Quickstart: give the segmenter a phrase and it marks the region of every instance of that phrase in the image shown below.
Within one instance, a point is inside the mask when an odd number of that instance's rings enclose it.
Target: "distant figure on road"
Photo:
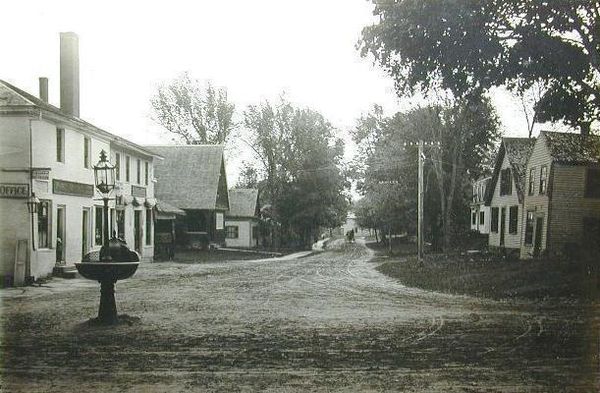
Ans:
[[[351,230],[346,233],[347,242],[354,243],[354,230]]]

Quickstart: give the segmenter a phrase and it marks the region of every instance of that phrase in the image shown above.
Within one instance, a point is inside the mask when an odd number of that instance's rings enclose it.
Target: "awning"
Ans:
[[[164,201],[160,200],[156,200],[155,205],[156,209],[158,213],[167,214],[178,215],[182,215],[180,216],[186,215],[185,211],[182,210]]]
[[[145,203],[144,201],[144,206],[147,208],[152,208],[156,205],[157,201],[155,198],[146,198]]]

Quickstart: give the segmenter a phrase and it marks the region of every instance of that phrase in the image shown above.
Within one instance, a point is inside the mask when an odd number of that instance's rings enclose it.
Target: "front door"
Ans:
[[[505,229],[506,213],[506,209],[504,206],[502,209],[501,207],[500,227],[500,246],[504,246],[505,242]]]
[[[534,245],[534,257],[538,257],[540,255],[541,249],[542,237],[543,225],[543,221],[544,221],[543,217],[538,217],[536,220],[535,232]]]
[[[81,243],[82,251],[82,257],[88,252],[89,248],[89,231],[90,223],[89,219],[90,215],[90,208],[83,208],[82,215],[82,245]]]
[[[57,221],[56,244],[56,263],[61,264],[65,259],[65,253],[66,245],[65,241],[66,237],[65,229],[66,231],[65,218],[65,206],[57,206],[57,213],[56,217]]]
[[[141,252],[141,211],[139,210],[135,210],[134,213],[134,245],[135,249],[137,252]]]

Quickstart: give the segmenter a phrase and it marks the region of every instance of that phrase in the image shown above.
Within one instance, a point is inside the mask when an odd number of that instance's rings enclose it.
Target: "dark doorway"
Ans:
[[[534,241],[534,257],[539,257],[541,250],[542,237],[543,225],[544,220],[543,217],[539,217],[537,218],[536,219],[535,234]]]
[[[134,213],[134,247],[136,251],[141,252],[141,211],[139,210],[135,210]]]

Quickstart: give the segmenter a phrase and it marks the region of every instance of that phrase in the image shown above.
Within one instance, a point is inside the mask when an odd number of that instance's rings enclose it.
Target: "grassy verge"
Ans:
[[[177,250],[173,262],[186,263],[202,263],[221,262],[239,260],[252,260],[270,258],[274,256],[272,254],[254,253],[250,253],[233,251],[217,250]],[[158,262],[163,260],[155,259]]]
[[[379,271],[396,279],[408,286],[456,294],[460,294],[497,299],[516,298],[538,299],[564,297],[587,300],[598,299],[600,294],[599,264],[595,262],[542,260],[507,260],[487,254],[427,255],[423,264],[419,264],[414,254],[414,244],[395,245],[397,251],[395,256],[389,256],[377,245],[372,243],[368,246],[376,251],[376,261],[381,263],[378,267]]]

